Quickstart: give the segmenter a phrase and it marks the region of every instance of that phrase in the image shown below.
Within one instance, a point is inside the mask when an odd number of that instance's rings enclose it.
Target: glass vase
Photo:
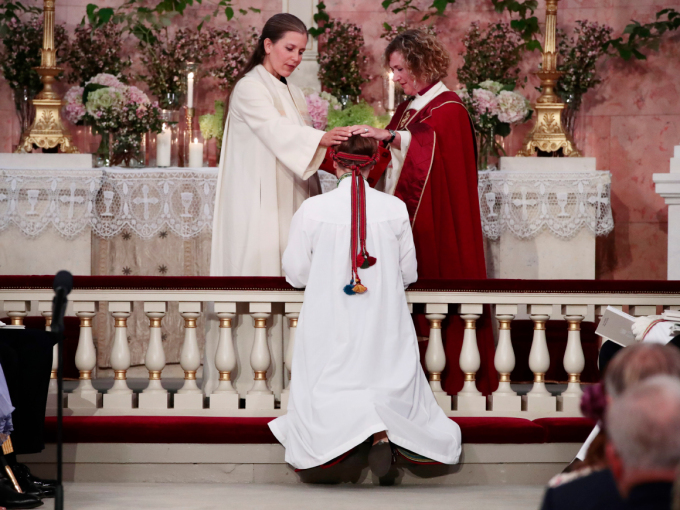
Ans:
[[[179,167],[179,155],[180,133],[179,125],[180,117],[180,110],[171,110],[165,109],[161,110],[162,130],[158,133],[154,133],[150,135],[153,140],[150,144],[150,166],[154,166],[163,168],[168,167]]]
[[[146,135],[142,134],[128,134],[124,135],[111,131],[101,132],[101,141],[97,150],[94,156],[94,164],[98,167],[117,167],[140,168],[146,166]]]
[[[20,121],[21,134],[25,133],[33,123],[35,115],[35,108],[32,102],[33,99],[38,92],[27,87],[21,87],[21,88],[14,90],[14,99],[16,111]]]

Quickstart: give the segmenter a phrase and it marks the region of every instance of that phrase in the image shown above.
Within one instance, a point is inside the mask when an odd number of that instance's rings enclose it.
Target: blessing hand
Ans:
[[[352,135],[350,127],[337,127],[326,133],[325,133],[320,142],[320,145],[324,147],[330,147],[338,145],[347,140]]]
[[[389,139],[391,136],[390,132],[385,129],[381,129],[366,125],[357,125],[351,127],[351,135],[360,135],[363,137],[367,138],[369,137],[381,141]]]

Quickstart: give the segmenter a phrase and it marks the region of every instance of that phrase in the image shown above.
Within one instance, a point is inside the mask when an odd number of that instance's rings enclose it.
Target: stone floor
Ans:
[[[491,510],[530,510],[539,508],[544,488],[540,486],[475,486],[461,487],[439,486],[409,486],[381,487],[366,485],[350,485],[328,486],[321,485],[195,484],[131,484],[69,483],[64,486],[66,495],[64,508],[68,510],[83,510],[87,509],[114,510],[135,508],[172,510],[177,509],[206,510],[232,508],[243,510],[320,510],[359,510],[363,509],[378,510],[384,509],[395,510],[431,509],[462,510],[478,509]],[[44,509],[50,510],[54,508],[53,500],[47,500]]]

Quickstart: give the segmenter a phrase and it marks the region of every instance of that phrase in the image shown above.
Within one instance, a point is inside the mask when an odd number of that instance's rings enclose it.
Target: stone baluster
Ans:
[[[180,364],[185,374],[185,378],[183,386],[174,397],[174,409],[203,409],[203,395],[196,382],[196,373],[201,364],[201,360],[196,330],[197,328],[197,320],[200,316],[202,312],[202,302],[179,302],[179,311],[184,319],[185,325],[185,335],[180,358]]]
[[[582,347],[581,340],[581,323],[584,319],[587,313],[588,309],[587,305],[562,305],[562,312],[569,325],[567,343],[563,360],[565,370],[568,375],[568,387],[558,399],[558,404],[561,404],[561,411],[577,416],[581,416],[580,407],[582,392],[580,385],[580,376],[585,367],[585,358]]]
[[[24,318],[27,316],[31,309],[31,301],[4,301],[4,311],[10,318],[10,324],[6,327],[16,329],[24,329]]]
[[[67,395],[67,407],[73,409],[96,409],[101,398],[99,393],[92,384],[92,373],[96,366],[97,356],[93,335],[92,320],[98,310],[98,302],[83,302],[75,301],[72,306],[76,315],[80,320],[79,340],[75,356],[75,363],[80,375],[78,385],[74,391]]]
[[[465,321],[465,327],[464,331],[463,342],[459,359],[459,365],[464,374],[464,385],[462,389],[456,396],[456,410],[468,412],[485,412],[487,400],[476,387],[476,374],[480,367],[481,363],[480,355],[477,342],[476,329],[476,322],[480,317],[483,312],[483,305],[479,304],[461,304],[459,308],[460,317]]]
[[[56,413],[57,403],[58,384],[57,380],[58,370],[58,344],[53,345],[53,355],[46,407],[50,411],[48,415],[52,415]],[[43,317],[45,318],[45,331],[51,331],[52,315],[52,301],[38,301],[38,309]]]
[[[108,408],[131,409],[134,405],[134,395],[127,382],[127,372],[130,367],[131,361],[130,351],[128,343],[127,326],[127,320],[131,316],[132,308],[132,302],[109,302],[108,309],[114,319],[114,338],[111,353],[111,365],[114,371],[114,385],[103,397],[103,407]]]
[[[448,304],[444,303],[428,303],[425,307],[426,317],[430,323],[430,332],[428,344],[425,355],[425,362],[427,370],[429,374],[429,383],[436,399],[438,403],[447,414],[452,410],[452,401],[451,396],[446,394],[441,385],[441,375],[446,365],[446,358],[442,336],[442,321],[445,319],[448,312]]]
[[[292,364],[295,340],[299,315],[302,307],[302,303],[285,303],[285,314],[288,319],[289,325],[289,332],[288,343],[284,358],[285,367],[288,372],[288,376],[289,382],[292,375]],[[289,392],[290,381],[282,391],[281,396],[281,409],[286,410],[288,406]]]
[[[521,397],[512,390],[510,383],[510,375],[515,367],[515,357],[511,339],[511,323],[517,314],[518,306],[510,304],[496,304],[496,317],[499,323],[499,336],[494,359],[494,364],[496,369],[499,374],[499,385],[497,390],[490,396],[491,410],[497,412],[521,412]]]
[[[149,335],[149,340],[145,360],[145,365],[149,372],[149,383],[147,387],[139,396],[139,408],[150,409],[167,409],[169,396],[167,390],[163,388],[161,381],[161,374],[166,362],[162,339],[161,326],[161,322],[167,311],[167,302],[144,302],[144,311],[150,322]]]
[[[267,372],[270,367],[271,361],[271,355],[269,349],[267,335],[267,320],[271,315],[271,303],[250,303],[249,308],[249,312],[254,321],[254,341],[251,353],[250,360],[251,366],[254,372],[254,382],[252,388],[246,393],[246,409],[253,410],[267,410],[274,409],[275,405],[275,398],[273,393],[267,384]]]
[[[529,305],[529,313],[531,318],[534,323],[534,331],[531,349],[529,359],[529,366],[534,374],[534,382],[532,388],[523,400],[526,402],[526,410],[530,412],[536,412],[543,413],[556,412],[557,408],[556,398],[549,393],[545,385],[545,375],[550,366],[550,360],[545,330],[545,324],[549,319],[552,312],[552,305],[547,305],[540,304],[536,305]]]
[[[217,388],[209,397],[209,407],[212,409],[239,409],[239,394],[233,387],[231,380],[233,372],[237,365],[235,352],[232,335],[232,322],[236,315],[236,303],[230,302],[215,302],[214,307],[214,311],[220,320],[218,345],[216,353],[215,363],[216,367],[219,372],[219,384]]]

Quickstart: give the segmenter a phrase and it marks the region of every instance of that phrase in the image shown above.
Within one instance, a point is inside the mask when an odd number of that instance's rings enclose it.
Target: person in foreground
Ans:
[[[363,181],[376,160],[377,148],[374,140],[354,136],[340,145],[334,155],[336,173],[340,179],[337,190],[306,200],[293,217],[288,244],[283,256],[283,267],[288,282],[296,288],[306,288],[294,349],[288,413],[268,425],[286,450],[286,461],[297,469],[313,468],[333,460],[371,437],[373,445],[369,454],[369,463],[374,474],[380,477],[388,473],[393,459],[391,443],[438,462],[449,464],[457,463],[461,450],[461,435],[459,426],[446,417],[436,402],[420,365],[416,334],[406,300],[405,287],[417,279],[417,264],[407,208],[401,200],[368,187]]]
[[[556,475],[550,482],[542,503],[542,510],[564,510],[576,508],[580,510],[600,510],[625,508],[623,499],[617,488],[614,473],[607,461],[605,450],[610,434],[606,411],[612,404],[625,396],[629,390],[649,379],[662,375],[680,381],[680,352],[677,348],[655,344],[638,344],[622,350],[614,356],[603,374],[605,392],[602,403],[589,405],[601,408],[586,410],[582,400],[583,413],[594,418],[601,417],[603,429],[589,447],[583,464],[577,469],[567,474]]]
[[[606,416],[609,438],[606,448],[607,459],[619,490],[626,501],[626,509],[671,510],[672,488],[680,462],[680,380],[669,376],[655,376],[630,389],[619,399],[612,402]]]

